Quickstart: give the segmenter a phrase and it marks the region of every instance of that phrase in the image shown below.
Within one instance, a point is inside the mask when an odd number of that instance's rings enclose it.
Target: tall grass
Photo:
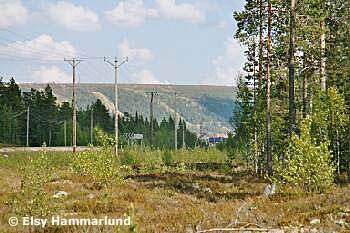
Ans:
[[[178,163],[182,162],[189,163],[223,163],[227,161],[227,154],[214,148],[205,149],[201,148],[189,149],[180,149],[176,151],[163,150],[156,150],[146,149],[142,150],[139,148],[131,148],[123,151],[120,156],[120,160],[122,165],[130,165],[135,164],[147,166],[164,165],[169,165]]]

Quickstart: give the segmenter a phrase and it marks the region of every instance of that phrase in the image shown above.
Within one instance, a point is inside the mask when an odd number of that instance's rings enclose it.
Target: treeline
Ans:
[[[0,77],[0,144],[9,145],[25,146],[27,143],[27,124],[29,125],[28,138],[28,146],[42,146],[44,143],[48,146],[72,146],[72,108],[70,103],[66,102],[58,103],[49,85],[43,90],[38,90],[32,89],[28,92],[22,92],[12,77],[9,82],[5,82]],[[98,98],[94,103],[84,109],[78,109],[77,114],[77,144],[80,146],[85,146],[89,144],[99,144],[95,137],[97,128],[112,136],[114,133],[114,117],[102,103]],[[150,134],[150,125],[149,120],[136,112],[135,116],[128,113],[121,114],[119,121],[120,147],[132,144],[131,134],[143,134],[143,146],[150,146],[149,142]],[[170,149],[174,148],[174,121],[171,116],[167,119],[164,118],[160,123],[155,118],[153,123],[154,131],[152,147]],[[200,144],[196,134],[189,131],[184,120],[180,119],[178,126],[177,138],[179,148],[183,146],[183,130],[185,135],[185,145],[188,147],[194,147]],[[134,142],[140,144],[140,141]]]
[[[245,0],[245,9],[234,13],[234,17],[237,22],[236,38],[246,47],[244,73],[239,78],[236,110],[232,119],[236,129],[235,140],[235,150],[249,160],[257,171],[265,171],[272,175],[276,161],[287,161],[293,157],[286,158],[294,134],[310,137],[316,146],[327,144],[328,150],[331,154],[332,163],[336,164],[339,173],[343,171],[349,171],[350,157],[350,7],[350,1],[302,0]],[[310,119],[311,123],[303,123],[310,126],[310,132],[301,132],[301,126],[305,119]],[[307,151],[299,148],[305,154],[304,157],[308,156]]]

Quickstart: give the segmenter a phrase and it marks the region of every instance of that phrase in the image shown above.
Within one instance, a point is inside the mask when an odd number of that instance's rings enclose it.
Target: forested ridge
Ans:
[[[142,84],[124,84],[118,84],[118,96],[119,108],[121,112],[127,112],[133,115],[137,112],[141,115],[149,117],[150,113],[149,108],[150,97],[149,92],[156,91],[159,95],[155,98],[154,107],[154,116],[159,122],[165,117],[166,119],[170,115],[174,116],[175,104],[174,92],[177,92],[177,107],[178,117],[181,115],[187,123],[187,127],[193,132],[200,133],[200,125],[202,125],[203,131],[211,133],[224,132],[227,130],[232,131],[232,128],[229,122],[234,107],[234,100],[236,91],[235,87],[227,86],[180,85]],[[77,83],[77,105],[80,108],[85,108],[100,98],[103,104],[108,108],[113,105],[114,99],[114,84],[110,83]],[[72,84],[50,83],[53,92],[59,102],[70,101],[72,94]],[[45,84],[41,83],[20,83],[18,84],[22,91],[26,92],[33,88],[39,90],[45,89]]]
[[[246,60],[243,74],[239,77],[236,110],[232,118],[235,125],[236,152],[246,157],[256,172],[267,172],[271,177],[275,171],[281,173],[280,166],[289,167],[293,160],[306,158],[313,163],[311,154],[315,152],[320,157],[329,153],[330,160],[326,162],[331,167],[335,166],[338,172],[349,172],[350,156],[350,51],[350,1],[302,0],[246,0],[244,10],[234,12],[234,18],[238,24],[235,36],[245,47]],[[308,141],[310,145],[302,144],[300,140]],[[325,148],[323,152],[316,152],[317,148]],[[284,181],[289,180],[284,176]]]
[[[27,119],[29,116],[29,146],[41,146],[45,143],[48,146],[72,146],[72,110],[71,103],[67,102],[58,103],[57,99],[54,95],[49,84],[43,90],[32,89],[23,93],[12,77],[9,82],[5,82],[0,78],[0,144],[22,146],[26,146]],[[77,112],[77,144],[81,146],[86,146],[91,143],[95,145],[99,145],[96,139],[96,130],[98,129],[110,135],[114,134],[114,119],[107,109],[98,98],[94,103],[84,108],[80,108]],[[150,125],[149,119],[137,113],[133,115],[126,112],[119,118],[120,147],[130,145],[131,141],[131,134],[144,134],[143,145],[149,146]],[[172,116],[163,119],[159,122],[154,118],[154,142],[152,146],[158,148],[167,148],[169,149],[174,147],[174,121]],[[184,120],[180,119],[178,123],[178,147],[182,147],[183,138],[183,129],[185,129],[185,142],[187,147],[193,147],[199,143],[196,134],[189,131]]]

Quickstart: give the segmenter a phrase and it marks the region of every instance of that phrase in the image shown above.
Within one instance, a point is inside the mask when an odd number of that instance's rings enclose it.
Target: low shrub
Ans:
[[[45,193],[43,189],[45,184],[51,181],[53,177],[54,170],[48,155],[44,149],[39,155],[29,156],[28,160],[23,163],[19,165],[19,171],[21,178],[21,185],[20,192],[14,196],[13,204],[14,204],[16,213],[25,216],[49,216],[54,210],[54,206],[51,204],[49,204],[51,198]]]
[[[123,151],[120,155],[120,160],[122,165],[129,165],[136,164],[140,165],[153,167],[158,166],[163,164],[163,152],[160,150],[152,150],[148,148],[146,148],[142,150],[140,148],[136,147],[134,148],[127,148],[129,149]]]
[[[215,148],[203,149],[205,148],[196,148],[194,149],[183,150],[183,149],[174,152],[173,157],[173,162],[184,162],[193,163],[208,162],[212,162],[223,163],[227,161],[227,154],[223,151],[221,151]]]
[[[167,150],[165,150],[162,155],[162,157],[164,165],[169,166],[173,163],[173,159],[172,156],[173,158],[171,151]]]
[[[99,150],[89,150],[76,154],[72,159],[71,167],[74,172],[80,175],[87,175],[92,177],[96,183],[101,185],[105,185],[111,182],[119,181],[122,179],[121,174],[119,170],[119,164],[116,158],[109,148],[103,148]]]
[[[312,138],[310,134],[311,122],[311,118],[309,117],[302,122],[300,129],[300,136],[293,134],[286,152],[285,161],[275,161],[274,174],[272,178],[272,182],[275,182],[281,185],[287,184],[308,192],[322,192],[331,186],[334,181],[334,177],[335,167],[331,160],[331,155],[328,149],[328,143],[321,143],[317,145]]]

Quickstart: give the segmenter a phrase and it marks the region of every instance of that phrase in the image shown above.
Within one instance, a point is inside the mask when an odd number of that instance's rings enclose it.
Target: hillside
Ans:
[[[155,117],[159,120],[170,115],[174,115],[174,92],[177,92],[177,105],[178,117],[182,117],[186,119],[191,130],[196,132],[200,132],[200,125],[203,124],[203,132],[223,132],[231,129],[228,121],[232,114],[234,107],[234,95],[235,89],[232,87],[219,86],[181,85],[152,85],[120,84],[118,88],[119,96],[119,108],[121,112],[128,112],[133,114],[137,112],[142,114],[148,118],[149,116],[149,97],[147,93],[151,91],[155,91],[159,94],[156,98],[154,107]],[[95,101],[98,97],[111,111],[113,109],[114,95],[114,84],[78,84],[77,89],[77,100],[79,108],[83,108]],[[51,84],[53,91],[59,102],[66,101],[71,101],[72,89],[71,84]],[[19,84],[22,90],[27,92],[30,88],[39,89],[44,88],[46,84],[31,84]]]

